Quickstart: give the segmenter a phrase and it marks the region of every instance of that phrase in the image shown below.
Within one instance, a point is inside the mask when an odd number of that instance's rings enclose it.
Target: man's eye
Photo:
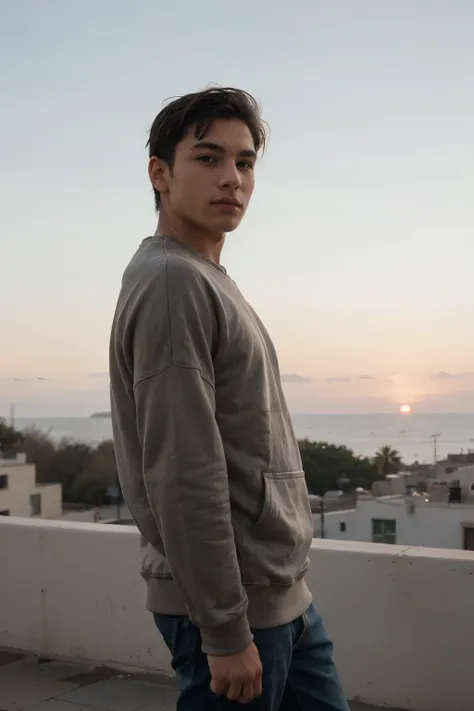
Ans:
[[[197,159],[199,161],[208,164],[216,163],[217,162],[217,158],[215,156],[211,155],[207,155],[203,156],[199,156]]]
[[[248,161],[239,161],[238,166],[240,168],[246,169],[249,170],[253,170],[254,166],[252,162]]]

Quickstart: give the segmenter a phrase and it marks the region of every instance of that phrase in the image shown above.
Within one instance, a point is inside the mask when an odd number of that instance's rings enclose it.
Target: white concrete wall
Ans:
[[[335,642],[336,658],[349,698],[413,711],[467,711],[472,709],[472,643],[474,639],[474,553],[331,541],[314,541],[311,554],[312,563],[308,577],[316,605],[325,617],[327,627]],[[145,589],[139,575],[139,538],[136,528],[7,518],[0,521],[0,646],[29,650],[46,655],[94,661],[123,667],[169,671],[169,656],[145,608]]]
[[[28,519],[4,518],[0,524],[0,646],[30,650],[48,655],[97,661],[139,668],[165,670],[169,667],[168,654],[154,628],[152,619],[145,609],[145,587],[140,578],[139,533],[134,527]]]
[[[345,517],[339,513],[326,515],[325,525],[327,538],[338,540],[369,542],[372,540],[372,519],[396,519],[397,544],[438,548],[463,549],[463,523],[474,527],[474,505],[427,503],[419,497],[413,497],[415,504],[414,513],[409,513],[405,499],[367,500],[358,501],[358,508]],[[341,532],[339,525],[342,520],[346,520],[346,532]],[[319,535],[319,523],[314,535]]]
[[[41,513],[40,518],[50,518],[61,515],[62,497],[61,484],[36,485],[36,470],[34,464],[21,464],[15,461],[0,460],[0,475],[6,474],[8,478],[8,489],[0,489],[0,511],[8,510],[11,517],[31,517],[30,494],[41,494]]]
[[[60,516],[53,516],[57,518],[62,521],[81,522],[98,522],[95,518],[95,508],[94,507],[83,510],[75,511],[63,511]],[[100,516],[99,522],[117,521],[118,516],[117,505],[106,505],[98,508]],[[131,515],[128,507],[123,503],[120,508],[120,519],[131,519]]]

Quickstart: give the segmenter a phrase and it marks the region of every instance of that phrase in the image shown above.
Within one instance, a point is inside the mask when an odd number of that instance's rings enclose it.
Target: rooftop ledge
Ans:
[[[29,655],[3,664],[0,651],[0,710],[37,710],[32,702],[2,701],[3,690],[17,678],[17,691],[34,686],[20,682],[28,664],[37,676],[40,665],[31,654],[53,660],[42,675],[44,689],[48,673],[54,673],[57,684],[70,683],[78,705],[116,709],[112,706],[86,702],[85,687],[88,694],[128,681],[127,694],[133,688],[143,709],[148,703],[147,691],[138,691],[140,683],[162,694],[164,707],[174,708],[175,691],[171,681],[160,675],[169,675],[169,655],[144,607],[145,589],[139,575],[138,531],[133,527],[24,519],[6,518],[0,521],[0,647],[21,651]],[[405,709],[409,711],[472,711],[472,649],[474,641],[474,616],[471,609],[474,596],[474,553],[318,539],[313,541],[308,579],[317,608],[322,612],[335,645],[336,660],[354,711],[365,708],[364,702],[378,708]],[[57,667],[65,668],[65,661],[87,667],[88,671],[61,677]],[[97,669],[113,670],[108,678],[97,681]],[[66,700],[64,687],[47,697]],[[57,705],[37,707],[39,711],[64,711]],[[132,701],[121,711],[134,711],[139,706]],[[154,674],[153,680],[144,680],[142,674]],[[139,676],[123,678],[125,672]]]

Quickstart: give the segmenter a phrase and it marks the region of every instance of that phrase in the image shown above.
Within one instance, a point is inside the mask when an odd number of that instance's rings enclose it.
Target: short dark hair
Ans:
[[[253,96],[242,90],[226,87],[211,87],[198,92],[185,95],[173,100],[157,115],[151,127],[147,144],[149,148],[149,156],[160,158],[172,168],[176,145],[182,140],[190,127],[195,126],[196,139],[201,140],[208,133],[214,120],[220,118],[236,118],[244,122],[250,130],[256,151],[264,149],[267,136],[267,127],[261,116],[260,106]],[[161,201],[159,192],[154,188],[156,210],[159,211]]]

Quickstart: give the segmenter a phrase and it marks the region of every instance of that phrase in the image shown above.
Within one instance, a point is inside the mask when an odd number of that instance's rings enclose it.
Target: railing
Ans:
[[[374,704],[413,711],[469,711],[472,707],[472,646],[474,639],[474,553],[461,551],[411,548],[326,540],[313,542],[308,582],[334,642],[336,658],[348,697]],[[145,609],[145,591],[139,575],[139,536],[133,527],[6,518],[0,521],[0,646],[20,649],[48,656],[86,660],[128,668],[155,671],[169,671],[169,656]]]

